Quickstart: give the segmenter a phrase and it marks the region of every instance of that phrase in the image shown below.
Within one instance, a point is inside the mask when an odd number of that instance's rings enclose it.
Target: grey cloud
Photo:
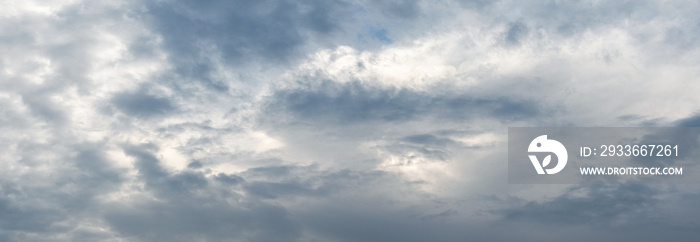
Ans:
[[[488,19],[492,19],[497,24],[504,24],[508,29],[505,39],[509,42],[514,39],[510,37],[522,30],[521,26],[515,25],[510,21],[526,21],[531,29],[544,29],[561,37],[568,38],[583,34],[587,30],[593,30],[624,26],[624,21],[633,22],[637,24],[647,23],[663,15],[662,10],[664,4],[654,1],[637,1],[591,2],[569,1],[562,2],[554,1],[538,1],[534,2],[524,1],[492,1],[470,0],[459,0],[460,6],[477,10],[480,15]],[[668,41],[675,43],[687,43],[691,36],[688,31],[668,32]],[[646,41],[647,36],[641,34],[636,36],[642,41]]]
[[[231,185],[235,185],[240,183],[244,180],[240,177],[236,175],[224,174],[225,173],[220,173],[215,176],[214,175],[214,179],[220,182]]]
[[[170,174],[160,165],[160,161],[151,153],[149,149],[157,149],[157,147],[150,147],[146,146],[128,146],[124,148],[126,154],[136,158],[135,167],[138,171],[140,177],[150,189],[159,195],[169,198],[178,197],[186,197],[191,194],[207,187],[208,181],[201,172],[193,172],[187,171],[175,174]]]
[[[697,194],[681,192],[683,198],[676,199],[667,197],[679,191],[668,190],[661,186],[639,185],[592,185],[586,186],[576,185],[566,190],[563,194],[541,202],[528,202],[522,205],[517,205],[495,212],[503,217],[500,222],[494,225],[527,237],[530,241],[549,240],[589,241],[592,239],[600,241],[616,241],[623,240],[646,241],[655,241],[667,239],[678,241],[695,241],[698,235],[696,228],[698,224],[685,222],[687,213],[696,214],[695,209],[690,209],[684,204],[691,203],[697,198]],[[674,207],[684,211],[679,211],[670,207]],[[535,233],[529,233],[525,231],[535,231]]]
[[[688,127],[694,127],[697,117],[692,116],[687,118],[676,121],[675,124],[680,128],[667,128],[666,130],[652,133],[642,137],[635,143],[641,145],[669,145],[673,146],[678,145],[681,152],[679,151],[676,159],[669,159],[655,156],[636,156],[630,159],[638,164],[650,167],[669,167],[674,166],[686,167],[686,169],[692,169],[697,166],[695,159],[700,153],[700,131],[697,129],[688,129]]]
[[[623,115],[616,118],[619,120],[628,123],[633,124],[628,126],[637,127],[656,127],[661,126],[662,120],[661,118],[649,118],[644,116],[636,115]]]
[[[344,16],[350,16],[343,13],[348,6],[343,1],[308,1],[304,2],[284,1],[217,1],[213,0],[201,1],[182,0],[174,1],[153,2],[146,4],[148,12],[142,16],[164,39],[164,44],[170,55],[170,62],[174,64],[174,75],[163,77],[163,81],[174,86],[188,86],[192,81],[203,84],[212,90],[225,91],[229,89],[231,80],[222,79],[216,75],[215,67],[218,56],[223,57],[224,65],[241,66],[257,63],[264,64],[281,64],[293,62],[299,57],[304,55],[309,36],[323,37],[337,31]],[[148,46],[149,40],[144,40],[142,46]]]
[[[700,41],[700,37],[697,33],[700,28],[700,20],[696,24],[691,24],[685,28],[672,28],[666,31],[664,39],[666,43],[679,49],[695,49]]]
[[[25,208],[20,204],[16,204],[4,199],[0,199],[0,210],[3,214],[3,218],[0,222],[2,226],[4,234],[15,232],[48,232],[51,225],[63,219],[65,215],[58,211],[49,209],[44,209],[33,207]],[[3,194],[7,196],[11,194]]]
[[[516,23],[511,23],[506,33],[505,38],[506,43],[510,45],[519,45],[522,40],[526,37],[529,31],[529,29],[524,23],[520,22],[514,22]]]
[[[443,147],[448,145],[452,145],[456,143],[454,140],[447,138],[438,137],[434,135],[430,134],[420,134],[418,135],[413,135],[403,138],[405,141],[417,144],[429,145],[434,146],[441,146]]]
[[[300,45],[303,40],[295,25],[296,18],[302,16],[294,16],[299,12],[297,4],[283,1],[237,1],[233,2],[211,1],[170,1],[168,2],[154,3],[149,6],[149,13],[153,16],[152,20],[156,29],[164,35],[171,51],[182,58],[198,56],[198,44],[202,41],[210,41],[218,46],[227,59],[236,60],[243,58],[261,56],[268,58],[279,58],[291,54],[296,46]],[[320,18],[319,13],[313,17]]]
[[[670,167],[674,166],[681,167],[685,167],[685,169],[694,169],[697,165],[695,160],[700,154],[700,131],[693,129],[686,129],[690,127],[700,127],[700,115],[693,115],[672,122],[669,124],[679,128],[667,128],[666,130],[646,135],[637,140],[633,141],[635,144],[644,145],[654,144],[655,145],[678,145],[681,152],[679,151],[676,159],[670,159],[654,156],[636,156],[629,158],[634,162],[639,165],[650,167]]]
[[[448,162],[452,158],[453,152],[461,149],[472,148],[476,147],[466,147],[462,144],[450,138],[440,134],[440,132],[436,132],[431,134],[420,134],[407,136],[396,140],[388,140],[389,144],[379,146],[373,148],[382,150],[396,155],[405,156],[408,161],[406,165],[410,165],[415,162],[420,158],[427,158],[433,161],[444,162]]]
[[[500,238],[504,240],[517,238],[529,234],[523,231],[504,232],[496,228],[508,228],[509,224],[526,223],[528,227],[538,223],[553,230],[574,226],[584,226],[588,228],[601,228],[595,238],[616,238],[610,226],[625,231],[636,225],[653,227],[653,222],[639,223],[640,219],[648,222],[662,202],[663,191],[645,185],[616,185],[576,186],[569,189],[562,195],[543,202],[532,202],[493,212],[501,217],[506,224],[496,224],[491,227],[480,223],[476,224],[461,220],[463,214],[457,209],[448,207],[433,213],[415,209],[394,207],[399,200],[393,200],[385,192],[398,192],[406,196],[420,196],[420,192],[404,187],[391,174],[346,171],[332,172],[320,170],[314,166],[274,166],[254,168],[236,175],[219,174],[205,179],[230,180],[234,182],[208,183],[202,188],[180,187],[176,190],[187,195],[190,188],[200,191],[184,196],[174,196],[153,189],[168,189],[162,186],[148,186],[158,198],[158,202],[147,199],[112,205],[104,218],[125,238],[136,240],[208,240],[219,241],[240,239],[260,241],[291,240],[310,240],[308,236],[327,241],[366,241],[371,240],[394,241],[462,241],[466,238],[484,240]],[[149,165],[138,166],[159,179],[185,179],[183,175],[172,174],[161,176],[159,165],[158,160],[151,155],[149,150],[156,147],[131,147],[130,155]],[[284,207],[267,204],[264,200],[286,201],[307,197],[312,209],[295,207],[291,213]],[[252,194],[230,205],[230,199],[237,191]],[[579,232],[556,234],[548,238],[565,238]],[[382,196],[371,195],[366,192],[373,189],[384,192]],[[676,239],[689,238],[690,232],[686,231]],[[313,189],[329,191],[317,194]],[[307,181],[315,181],[316,186],[311,186]],[[240,184],[245,190],[236,190]],[[664,232],[663,228],[652,231]],[[646,236],[653,234],[642,232]],[[645,238],[641,235],[634,238]]]
[[[319,33],[327,34],[340,29],[340,22],[343,20],[337,16],[341,10],[341,9],[351,7],[351,5],[342,1],[317,1],[315,2],[310,2],[310,10],[304,14],[302,21],[311,29]]]
[[[73,210],[78,211],[93,203],[92,198],[118,189],[124,180],[123,174],[126,170],[118,168],[111,164],[112,161],[108,159],[102,150],[105,146],[99,144],[85,144],[74,149],[78,152],[72,163],[73,168],[68,171],[65,177],[62,177],[55,182],[60,186],[77,186],[82,187],[77,191],[73,192],[66,198],[61,199],[64,206]]]
[[[420,209],[424,204],[412,206],[405,200],[424,199],[439,205],[443,201],[432,201],[430,195],[411,188],[411,184],[403,181],[391,173],[376,171],[354,171],[348,170],[334,171],[326,171],[311,167],[286,167],[282,169],[271,167],[275,175],[282,170],[283,177],[287,177],[283,184],[303,176],[320,184],[319,189],[329,191],[319,195],[309,195],[307,191],[300,191],[297,187],[278,194],[277,200],[285,200],[289,191],[296,191],[298,200],[305,201],[294,208],[295,219],[299,224],[303,225],[306,233],[316,240],[333,241],[461,241],[467,238],[478,239],[483,238],[491,232],[485,231],[478,232],[452,216],[459,213],[455,210],[443,209],[435,213]],[[402,199],[395,199],[399,193]],[[304,196],[303,200],[298,196]]]
[[[164,202],[144,202],[133,207],[115,205],[112,210],[106,214],[106,218],[110,225],[126,238],[137,241],[167,240],[172,241],[191,241],[195,240],[218,241],[235,241],[239,240],[254,241],[295,241],[300,235],[300,227],[290,221],[287,211],[280,207],[262,204],[233,205],[220,200],[204,199],[189,199],[184,201],[172,200]]]
[[[369,87],[356,82],[346,83],[341,84],[325,80],[317,89],[311,87],[279,91],[272,96],[266,111],[269,115],[277,120],[284,120],[279,114],[290,114],[296,120],[303,120],[314,123],[322,123],[337,124],[380,121],[387,122],[400,122],[424,118],[429,116],[442,118],[450,120],[467,120],[473,117],[490,117],[506,121],[514,121],[536,117],[543,109],[536,100],[528,100],[511,97],[488,97],[472,96],[467,94],[456,96],[448,96],[422,93],[405,89]]]
[[[125,153],[135,158],[135,166],[139,173],[139,177],[146,185],[146,191],[156,196],[158,200],[141,198],[128,203],[109,204],[110,210],[105,212],[105,219],[120,235],[133,240],[143,241],[160,240],[183,241],[199,240],[216,241],[247,240],[260,241],[295,241],[300,235],[300,227],[291,221],[285,208],[259,201],[247,199],[239,195],[238,185],[245,182],[241,177],[231,174],[217,174],[208,179],[204,173],[186,171],[178,173],[169,173],[160,165],[160,160],[151,153],[159,148],[147,144],[138,146],[128,145],[124,147]],[[212,179],[220,182],[211,182]]]
[[[495,3],[498,3],[499,1],[479,0],[457,0],[457,1],[460,5],[461,6],[467,8],[482,9],[488,7],[489,7]]]
[[[660,200],[656,196],[661,192],[645,185],[591,185],[587,186],[575,186],[569,189],[563,194],[551,200],[543,202],[530,202],[520,207],[512,208],[499,211],[505,220],[536,222],[547,224],[570,225],[585,224],[596,227],[610,225],[618,219],[629,219],[628,215],[634,217],[645,215],[642,213],[650,213]]]
[[[262,58],[267,61],[277,62],[291,60],[304,53],[304,45],[308,44],[308,37],[319,37],[316,44],[334,46],[333,39],[325,39],[321,37],[338,32],[342,32],[345,25],[356,19],[351,15],[355,11],[362,11],[374,18],[384,17],[374,11],[375,6],[390,14],[400,18],[416,18],[420,10],[419,1],[401,1],[373,2],[368,6],[352,1],[311,1],[299,2],[282,0],[278,1],[267,0],[263,1],[220,1],[210,0],[204,1],[178,0],[147,4],[148,14],[143,16],[160,33],[165,37],[166,44],[171,53],[176,54],[176,58],[187,58],[190,62],[180,62],[206,64],[197,60],[204,60],[198,57],[203,44],[211,44],[217,47],[227,60],[235,64],[241,61],[258,61],[257,58]],[[367,21],[378,21],[374,19],[363,19]],[[354,33],[345,33],[353,37]]]
[[[77,175],[82,179],[88,179],[84,182],[90,182],[94,188],[101,188],[101,184],[119,184],[122,180],[121,173],[122,171],[114,168],[110,162],[105,156],[103,152],[97,151],[103,147],[97,146],[88,146],[78,150],[79,152],[75,160],[75,165],[82,174]]]
[[[362,211],[333,207],[319,207],[313,214],[301,215],[312,231],[327,237],[332,241],[454,241],[475,240],[484,241],[498,236],[493,235],[489,236],[489,231],[476,231],[468,224],[435,222],[435,220],[425,220],[417,217],[413,217],[403,212],[393,211]]]
[[[700,115],[694,115],[675,121],[675,126],[682,127],[700,127]]]
[[[157,97],[147,93],[143,90],[136,92],[129,92],[116,94],[111,100],[111,103],[118,109],[128,115],[142,118],[146,118],[164,115],[173,112],[177,110],[172,101],[166,98]]]
[[[429,16],[422,16],[421,1],[307,1],[301,2],[281,0],[249,1],[210,1],[174,0],[154,2],[144,4],[146,11],[134,15],[134,18],[145,21],[156,33],[163,37],[163,46],[167,51],[169,61],[174,67],[171,73],[159,77],[160,81],[178,89],[187,89],[196,82],[211,90],[225,92],[236,88],[240,84],[235,80],[220,77],[216,69],[223,65],[233,69],[242,70],[252,66],[262,66],[266,68],[283,67],[294,63],[321,48],[334,48],[341,45],[349,45],[361,50],[377,48],[385,44],[390,44],[410,36],[423,35],[425,31],[412,25],[420,19],[435,19],[445,17],[438,13],[433,13]],[[139,39],[131,50],[134,55],[150,52],[157,41],[150,39]]]
[[[418,7],[419,2],[418,0],[402,1],[395,1],[380,1],[376,3],[382,8],[384,12],[388,13],[395,16],[406,19],[411,19],[415,18],[419,15],[421,10],[419,6]]]
[[[593,28],[612,24],[630,18],[637,21],[648,21],[650,16],[654,16],[656,10],[655,3],[648,1],[618,1],[614,2],[601,2],[593,4],[587,4],[580,2],[541,2],[524,8],[528,18],[538,19],[541,24],[554,27],[560,34],[567,35],[572,35],[580,33],[587,28]],[[520,4],[526,4],[521,1]]]
[[[239,175],[248,179],[244,187],[247,192],[252,195],[267,199],[273,199],[282,196],[289,196],[293,197],[302,196],[314,196],[321,197],[331,192],[335,188],[339,188],[334,183],[337,179],[335,173],[330,173],[323,177],[319,177],[318,170],[316,166],[299,167],[295,166],[268,166],[249,169]]]
[[[25,95],[22,97],[23,102],[27,104],[33,112],[34,114],[50,123],[55,124],[59,126],[65,124],[67,118],[63,111],[49,100],[46,99],[46,94],[45,90],[40,92],[36,92]]]
[[[265,198],[270,199],[276,198],[281,195],[291,194],[298,195],[302,194],[307,195],[321,195],[327,192],[326,191],[317,189],[310,189],[302,184],[294,183],[288,183],[266,182],[255,182],[246,186],[246,190],[251,194]]]
[[[196,161],[193,161],[189,163],[188,162],[187,168],[194,169],[202,168],[203,166],[203,165],[200,161],[194,160]]]
[[[122,175],[124,171],[112,166],[102,150],[105,144],[99,143],[80,143],[78,144],[55,144],[73,152],[59,155],[56,161],[43,163],[40,167],[36,164],[28,164],[24,167],[27,171],[19,174],[11,180],[3,178],[0,182],[0,209],[4,215],[0,218],[0,234],[7,236],[6,241],[18,240],[22,238],[33,240],[28,235],[70,234],[72,229],[79,225],[83,218],[93,216],[100,205],[99,196],[107,194],[119,188],[123,181]],[[29,153],[36,153],[32,144],[24,144],[19,150]],[[47,172],[42,166],[51,168]]]
[[[293,217],[286,207],[274,204],[284,201],[306,198],[312,201],[327,201],[330,197],[349,196],[367,189],[378,189],[373,184],[390,187],[396,186],[400,181],[388,173],[343,170],[337,171],[320,170],[317,166],[275,166],[251,168],[239,174],[217,174],[205,178],[205,173],[190,172],[168,173],[160,164],[160,160],[152,154],[158,147],[146,144],[138,146],[128,145],[124,147],[126,153],[136,159],[135,166],[139,172],[139,179],[146,183],[145,191],[155,196],[156,200],[140,196],[130,201],[105,205],[110,209],[104,212],[104,218],[121,237],[138,241],[161,240],[187,241],[194,240],[221,241],[241,240],[260,241],[286,241],[307,240],[302,231],[312,232],[339,241],[352,241],[356,238],[410,238],[396,230],[408,224],[417,229],[419,224],[399,222],[403,215],[387,213],[388,217],[380,221],[366,220],[364,225],[359,222],[375,216],[368,213],[356,213],[352,216],[337,216],[351,211],[346,209],[334,210],[321,209],[302,216],[295,212]],[[380,234],[359,234],[347,237],[337,231],[363,232],[372,225],[387,231]],[[409,217],[415,223],[428,223],[420,216]],[[318,231],[325,226],[336,227],[325,231]],[[432,235],[425,235],[418,238],[436,238]]]

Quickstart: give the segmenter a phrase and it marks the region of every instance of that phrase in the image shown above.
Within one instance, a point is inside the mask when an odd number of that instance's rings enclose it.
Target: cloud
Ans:
[[[70,151],[65,154],[56,154],[55,160],[45,159],[53,156],[52,152],[39,152],[35,159],[42,159],[35,161],[20,161],[8,167],[14,174],[11,179],[3,179],[0,184],[3,197],[1,201],[3,210],[6,215],[0,222],[4,224],[2,234],[7,240],[30,239],[38,239],[47,234],[69,235],[74,227],[91,226],[81,221],[92,216],[98,210],[100,202],[105,195],[118,190],[124,180],[124,170],[114,166],[102,150],[105,144],[57,144]],[[49,165],[50,169],[41,168]],[[24,169],[16,169],[17,165]]]
[[[689,81],[698,76],[698,3],[689,2],[621,1],[614,2],[448,1],[204,1],[172,0],[147,2],[126,0],[103,2],[88,1],[12,2],[0,9],[0,137],[0,240],[7,241],[233,241],[414,241],[614,239],[687,240],[696,237],[697,191],[696,185],[660,186],[635,185],[589,186],[514,186],[506,184],[506,126],[614,126],[637,125],[696,126],[700,87]]]
[[[549,201],[543,202],[530,202],[519,208],[514,208],[501,211],[505,220],[536,222],[547,224],[595,224],[599,226],[614,223],[619,219],[624,219],[641,211],[647,211],[659,201],[655,197],[658,192],[649,187],[642,185],[593,185],[591,186],[578,186],[570,188],[563,194]]]
[[[193,171],[185,171],[173,173],[166,170],[152,152],[159,147],[147,144],[139,146],[127,146],[123,149],[127,155],[135,158],[135,166],[138,171],[138,178],[145,186],[145,191],[134,194],[133,199],[110,202],[104,205],[111,209],[104,211],[104,218],[111,228],[127,238],[134,240],[159,240],[164,239],[178,241],[203,240],[229,240],[234,233],[238,239],[262,241],[294,240],[300,236],[300,227],[289,220],[289,215],[285,208],[258,200],[246,198],[239,185],[245,181],[236,175],[220,174],[210,174]],[[152,194],[152,198],[146,194]]]
[[[157,97],[141,92],[135,93],[121,93],[116,95],[111,99],[114,106],[123,112],[128,115],[144,118],[166,114],[175,111],[176,109],[169,99]]]
[[[373,87],[364,85],[359,82],[340,83],[325,81],[316,87],[302,88],[290,90],[282,90],[274,94],[268,108],[270,114],[288,113],[294,117],[292,120],[306,120],[310,122],[326,122],[326,124],[337,124],[380,121],[389,122],[399,122],[430,117],[437,117],[450,120],[466,120],[477,117],[491,117],[501,120],[516,120],[525,119],[536,116],[542,112],[540,107],[535,100],[521,100],[509,97],[484,97],[464,95],[454,96],[434,94],[428,94],[406,89]],[[285,120],[277,116],[275,120]]]
[[[528,27],[522,23],[520,22],[516,22],[512,24],[509,26],[505,39],[506,43],[512,45],[516,45],[520,44],[521,39],[526,37],[529,31]]]
[[[687,117],[676,121],[676,126],[681,127],[700,127],[700,115],[692,115],[694,116]]]

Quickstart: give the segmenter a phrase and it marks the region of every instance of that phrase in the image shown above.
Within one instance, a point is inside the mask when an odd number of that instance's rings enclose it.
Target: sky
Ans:
[[[507,175],[507,127],[655,127],[700,126],[700,4],[696,1],[485,1],[481,0],[391,1],[156,0],[152,1],[4,0],[0,14],[0,241],[529,241],[697,241],[700,237],[700,187],[696,184],[509,185]]]

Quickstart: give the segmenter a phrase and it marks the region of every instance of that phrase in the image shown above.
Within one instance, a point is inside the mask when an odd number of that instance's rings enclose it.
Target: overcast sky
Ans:
[[[332,1],[224,1],[212,0],[146,1],[29,0],[0,2],[0,223],[0,241],[592,241],[697,241],[700,237],[700,186],[692,185],[507,185],[507,126],[700,126],[700,4],[696,1],[376,1],[366,0]]]

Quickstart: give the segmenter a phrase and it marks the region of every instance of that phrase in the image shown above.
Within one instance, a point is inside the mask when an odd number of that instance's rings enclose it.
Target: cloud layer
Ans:
[[[498,241],[589,240],[694,241],[700,236],[697,221],[700,192],[695,185],[636,185],[554,186],[507,185],[507,126],[698,126],[700,44],[700,5],[692,1],[575,1],[303,1],[94,1],[8,2],[0,11],[0,163],[0,241]]]

